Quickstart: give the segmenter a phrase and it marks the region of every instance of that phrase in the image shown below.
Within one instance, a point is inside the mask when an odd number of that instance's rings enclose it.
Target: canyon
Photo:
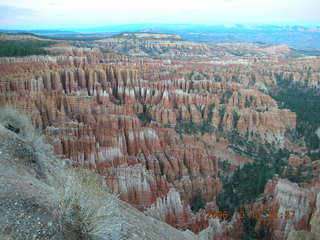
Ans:
[[[58,41],[45,49],[55,55],[47,56],[7,57],[0,58],[0,104],[13,106],[26,113],[52,146],[57,157],[72,159],[73,166],[92,170],[102,176],[112,193],[150,217],[165,222],[178,229],[192,231],[202,239],[241,239],[249,232],[248,225],[254,228],[249,230],[268,239],[299,239],[297,235],[312,235],[316,240],[319,235],[316,225],[318,220],[320,184],[320,156],[311,157],[315,150],[310,148],[309,140],[302,129],[300,113],[277,98],[285,86],[306,92],[312,90],[315,98],[319,96],[320,76],[320,57],[298,56],[292,57],[294,50],[285,45],[269,46],[245,43],[202,43],[186,41],[175,35],[158,34],[123,34],[100,40],[89,42]],[[241,180],[244,169],[257,163],[273,172],[261,181],[261,188],[246,201],[230,200],[235,209],[227,221],[220,218],[207,219],[206,211],[224,210],[218,196],[225,192],[227,184],[238,173]],[[295,210],[294,217],[285,219],[286,211]],[[276,214],[270,218],[265,213],[272,210]],[[251,216],[256,211],[262,212],[259,216]],[[235,191],[229,198],[238,197]],[[244,186],[248,182],[237,182]]]

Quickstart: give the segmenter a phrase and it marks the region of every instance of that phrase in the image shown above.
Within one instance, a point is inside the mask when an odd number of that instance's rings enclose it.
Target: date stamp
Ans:
[[[262,218],[266,220],[271,220],[277,218],[286,219],[284,220],[294,219],[295,215],[295,210],[288,209],[282,212],[279,212],[281,211],[274,209],[270,209],[272,210],[258,210],[246,211],[240,210],[239,213],[239,218],[242,219],[249,218],[253,218],[257,220],[259,220]],[[228,212],[230,211],[217,211],[211,210],[209,211],[205,211],[204,216],[206,220],[211,219],[217,218],[221,220],[225,220],[233,216]]]

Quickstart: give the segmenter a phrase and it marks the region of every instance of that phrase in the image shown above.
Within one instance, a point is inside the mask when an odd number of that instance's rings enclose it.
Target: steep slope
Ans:
[[[320,194],[318,194],[317,203],[317,209],[312,216],[310,224],[311,224],[311,230],[310,232],[304,231],[294,231],[290,232],[288,239],[289,240],[304,240],[308,239],[311,240],[315,240],[320,238],[319,223],[320,225],[320,210],[319,212],[320,206]]]
[[[0,224],[1,234],[9,239],[115,239],[139,239],[154,240],[159,239],[196,240],[196,236],[190,232],[181,232],[164,223],[145,215],[128,204],[119,200],[108,192],[99,176],[87,170],[73,169],[66,166],[67,162],[54,156],[54,154],[41,138],[35,134],[33,129],[27,118],[21,117],[19,113],[11,110],[1,109],[0,137],[1,141],[0,148],[0,212]]]

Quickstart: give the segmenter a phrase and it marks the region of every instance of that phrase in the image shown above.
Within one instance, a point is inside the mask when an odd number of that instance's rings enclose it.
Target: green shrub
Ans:
[[[187,121],[180,119],[182,118],[177,119],[177,122],[175,128],[176,132],[180,134],[187,134],[192,135],[200,133],[202,134],[209,133],[207,134],[212,134],[216,131],[215,127],[211,125],[213,114],[214,104],[209,104],[208,107],[208,113],[207,118],[204,118],[204,120],[200,122],[194,122],[191,120],[187,120]]]
[[[138,118],[139,118],[143,125],[144,126],[148,124],[153,120],[152,116],[149,111],[146,105],[143,105],[143,112],[142,112],[138,114]]]
[[[288,176],[288,179],[293,182],[298,183],[306,182],[310,182],[313,177],[312,174],[312,167],[308,167],[303,165],[300,165],[293,174]]]
[[[230,169],[231,164],[227,161],[223,161],[221,159],[218,163],[218,165],[219,169],[220,169],[224,172],[228,172]]]
[[[201,191],[198,191],[193,197],[191,200],[190,205],[192,211],[197,212],[201,209],[204,209],[205,208],[205,204],[206,204],[204,199],[203,199]]]

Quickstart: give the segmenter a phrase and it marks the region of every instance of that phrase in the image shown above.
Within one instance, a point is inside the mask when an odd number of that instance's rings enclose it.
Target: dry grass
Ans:
[[[9,235],[4,233],[0,233],[0,240],[13,240],[13,238]]]
[[[54,215],[56,216],[61,229],[66,235],[75,234],[81,239],[88,239],[89,236],[112,236],[114,231],[121,228],[121,219],[118,213],[118,201],[116,196],[109,193],[101,177],[97,174],[85,169],[67,169],[62,176],[63,181],[61,186],[58,186],[55,196],[55,201],[57,204],[54,211]]]
[[[52,146],[46,144],[42,136],[34,127],[27,114],[23,112],[19,111],[13,107],[6,106],[0,108],[0,126],[1,126],[12,133],[11,137],[15,138],[15,142],[18,143],[20,142],[22,147],[16,149],[17,153],[21,153],[21,156],[17,156],[24,160],[28,160],[40,166],[42,162],[42,156],[38,156],[38,154],[52,151]]]
[[[89,239],[92,237],[99,237],[102,239],[119,239],[122,219],[119,215],[118,200],[116,196],[109,193],[102,177],[94,172],[85,169],[73,168],[66,161],[56,158],[50,145],[46,144],[42,137],[36,132],[27,116],[7,107],[0,109],[0,129],[4,129],[0,133],[0,137],[3,141],[0,145],[0,150],[5,152],[9,157],[6,159],[0,159],[0,170],[5,174],[0,174],[0,184],[7,186],[8,190],[28,198],[32,198],[38,204],[43,206],[51,212],[54,217],[57,231],[63,234],[64,239]],[[8,124],[14,128],[19,129],[19,133],[11,130]],[[2,134],[5,130],[8,134]],[[29,161],[31,164],[24,164]]]
[[[7,106],[0,108],[0,125],[15,133],[21,138],[27,141],[33,141],[38,135],[32,124],[30,120],[26,114],[19,111],[13,107]]]

